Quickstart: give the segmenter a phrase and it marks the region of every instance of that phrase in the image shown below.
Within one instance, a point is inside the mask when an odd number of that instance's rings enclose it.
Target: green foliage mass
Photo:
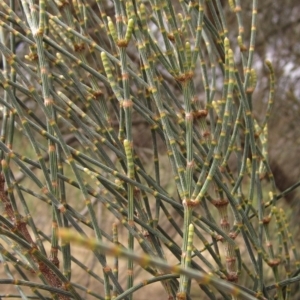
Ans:
[[[242,10],[239,0],[229,1],[229,7],[223,7],[221,1],[121,1],[64,1],[0,0],[0,50],[2,54],[1,89],[0,101],[2,109],[0,151],[1,160],[0,195],[2,206],[0,220],[0,258],[6,265],[0,283],[10,287],[9,297],[28,299],[149,299],[150,295],[156,299],[293,299],[291,284],[298,281],[299,260],[285,212],[277,205],[283,194],[278,194],[269,164],[267,151],[268,121],[273,104],[275,80],[271,62],[267,61],[270,90],[264,118],[258,122],[252,114],[252,102],[257,80],[253,64],[256,34],[257,0],[252,2],[250,37],[245,37],[243,18],[249,18],[249,13]],[[228,15],[236,17],[235,31],[228,31],[226,21]],[[69,246],[71,242],[80,244],[83,249]]]

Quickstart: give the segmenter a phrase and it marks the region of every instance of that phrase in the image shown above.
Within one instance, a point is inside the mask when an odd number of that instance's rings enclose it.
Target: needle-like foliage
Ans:
[[[9,296],[24,299],[148,299],[148,286],[160,281],[155,299],[292,299],[291,284],[298,281],[299,259],[284,211],[277,206],[282,195],[278,194],[268,160],[267,142],[269,117],[272,111],[275,82],[272,64],[268,61],[270,93],[264,121],[257,121],[253,116],[252,105],[257,79],[253,64],[257,26],[258,0],[252,0],[251,33],[248,40],[244,35],[243,18],[249,18],[249,12],[242,11],[240,0],[229,1],[230,13],[236,16],[237,36],[228,30],[225,9],[219,0],[178,1],[125,1],[45,0],[0,0],[0,49],[2,60],[0,101],[2,110],[0,150],[1,167],[0,184],[1,213],[0,220],[0,259],[4,262],[6,278],[0,278],[0,284],[11,285]],[[80,244],[93,259],[93,266],[87,264],[85,255],[80,256],[69,242]],[[143,141],[148,145],[144,152],[140,146]],[[84,284],[85,280],[93,280],[94,284]],[[26,52],[25,56],[18,51],[21,47]]]

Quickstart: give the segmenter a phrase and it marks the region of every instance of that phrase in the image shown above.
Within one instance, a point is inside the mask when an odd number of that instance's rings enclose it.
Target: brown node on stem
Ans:
[[[198,206],[199,202],[199,201],[194,200],[196,199],[184,199],[182,203],[184,207],[185,206],[191,208]]]
[[[48,97],[47,99],[46,97],[44,101],[45,105],[45,106],[49,106],[54,104],[53,98],[52,97]]]
[[[54,144],[52,144],[48,146],[49,153],[50,152],[55,152],[56,148]]]
[[[93,98],[96,99],[104,94],[103,93],[101,90],[96,90],[98,91],[94,91],[92,94]]]
[[[195,119],[204,118],[207,116],[208,112],[206,109],[203,109],[195,111],[193,113]]]
[[[111,272],[111,268],[109,266],[105,266],[103,269],[103,272],[107,274],[107,273]]]
[[[127,269],[127,274],[128,276],[132,276],[133,274],[133,270],[131,269]]]
[[[247,87],[246,93],[248,94],[252,94],[254,91],[254,87],[249,87],[248,89]]]
[[[186,120],[189,121],[193,121],[193,113],[185,113]]]
[[[57,3],[59,9],[61,9],[70,4],[69,3],[68,1],[59,1],[58,4]]]
[[[135,225],[134,221],[133,220],[129,220],[128,223],[128,224],[130,227],[134,227]]]
[[[195,166],[195,162],[193,159],[192,161],[188,161],[187,163],[187,167],[189,168],[193,168]]]
[[[176,78],[174,79],[181,83],[183,83],[191,79],[192,77],[193,79],[194,73],[195,72],[190,71],[176,76],[173,76]]]
[[[224,238],[220,235],[216,235],[215,238],[217,241],[223,242],[224,240]]]
[[[142,282],[143,286],[144,286],[148,285],[148,281],[146,280],[142,280]]]
[[[43,187],[42,187],[41,191],[43,194],[47,194],[49,192],[47,187],[45,186]]]
[[[34,33],[33,31],[33,35],[38,37],[42,37],[44,33],[44,29],[42,28],[38,28]]]
[[[257,139],[258,139],[261,133],[261,131],[255,131],[254,134],[254,138]]]
[[[84,50],[85,48],[85,44],[83,43],[76,43],[72,46],[74,47],[74,51],[76,52],[80,52]]]
[[[15,61],[16,55],[12,54],[10,55],[8,55],[6,59],[9,65],[12,65]]]
[[[140,194],[140,189],[136,187],[134,187],[134,192],[133,190],[134,194],[134,197],[138,197]]]
[[[58,208],[61,213],[65,213],[66,211],[66,207],[62,204],[58,205]]]
[[[236,5],[234,9],[234,13],[235,11],[236,13],[241,11],[241,7],[242,6]]]
[[[122,104],[123,108],[127,108],[130,107],[128,108],[132,107],[133,103],[132,100],[128,99],[127,99],[123,101]]]
[[[58,186],[58,181],[57,180],[53,180],[52,182],[51,180],[51,183],[54,188]]]
[[[118,47],[122,48],[126,48],[128,45],[128,40],[124,39],[119,39],[116,43]]]
[[[267,224],[271,221],[271,217],[270,216],[266,216],[268,217],[264,217],[262,220],[262,221],[263,224]]]
[[[233,241],[237,236],[237,232],[230,232],[229,235],[229,236]]]
[[[202,134],[204,138],[205,138],[209,137],[211,133],[209,132],[211,131],[204,131]]]
[[[173,43],[175,42],[175,39],[174,34],[170,33],[168,33],[167,36],[169,40]]]
[[[278,258],[274,258],[276,259],[272,259],[267,262],[267,263],[270,267],[274,267],[278,266],[281,262],[282,261]]]
[[[222,217],[220,221],[220,225],[223,227],[229,227],[230,225],[228,219],[228,217],[226,216],[224,217]]]
[[[228,205],[229,202],[228,199],[219,199],[217,200],[213,200],[212,203],[214,206],[218,208],[224,206]]]
[[[240,49],[241,52],[246,52],[247,51],[247,47],[243,44],[241,44],[239,45]]]
[[[176,294],[176,299],[179,300],[185,300],[186,298],[186,293],[182,292],[180,292]]]
[[[230,272],[227,276],[227,281],[232,282],[237,282],[238,280],[238,276],[236,272]]]
[[[38,60],[38,56],[36,52],[30,52],[29,54],[25,56],[26,59],[32,62],[33,61],[34,61]]]
[[[226,257],[226,261],[228,265],[229,263],[231,265],[235,263],[236,262],[236,258],[234,257]]]
[[[43,74],[47,75],[48,74],[48,70],[47,67],[42,67],[40,70],[41,74]]]

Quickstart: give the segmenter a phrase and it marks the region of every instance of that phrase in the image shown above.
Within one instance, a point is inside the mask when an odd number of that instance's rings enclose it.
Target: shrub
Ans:
[[[243,18],[248,16],[241,10],[240,1],[229,1],[230,11],[226,12],[219,1],[187,1],[114,1],[112,8],[104,1],[40,1],[36,4],[30,0],[9,3],[1,1],[1,36],[2,70],[0,77],[3,92],[0,99],[2,107],[1,156],[2,169],[0,191],[2,210],[0,231],[3,242],[0,247],[8,279],[1,279],[0,284],[15,285],[19,294],[9,296],[35,299],[94,299],[146,299],[151,295],[159,299],[219,299],[292,299],[291,283],[298,281],[299,260],[285,213],[277,204],[282,194],[277,195],[276,187],[268,161],[267,144],[267,125],[272,106],[275,82],[271,62],[265,62],[270,74],[270,92],[264,121],[258,122],[252,115],[252,100],[256,85],[256,75],[253,65],[256,29],[257,1],[253,0],[251,32],[249,38],[243,32]],[[226,24],[226,14],[236,15],[236,25],[229,30]],[[70,247],[70,241],[83,245],[86,251]],[[24,57],[18,53],[20,46],[27,53]],[[127,266],[117,260],[124,256]]]

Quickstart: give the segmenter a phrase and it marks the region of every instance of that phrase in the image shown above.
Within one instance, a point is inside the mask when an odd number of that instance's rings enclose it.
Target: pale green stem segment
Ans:
[[[186,250],[187,251],[182,253],[182,265],[181,263],[182,268],[186,268],[184,269],[190,268],[191,264],[191,258],[193,247],[193,246],[194,225],[190,224],[188,227],[188,237]],[[184,275],[181,275],[180,277],[178,293],[177,294],[177,299],[182,299],[186,298],[187,294],[189,294],[190,290],[190,284],[191,280],[188,276]]]
[[[165,260],[162,260],[156,257],[152,257],[145,254],[141,256],[131,251],[125,249],[121,247],[107,244],[100,241],[90,238],[85,238],[69,230],[63,230],[63,229],[59,231],[59,236],[64,240],[71,241],[79,245],[85,246],[91,249],[98,249],[108,254],[109,255],[122,257],[129,258],[133,260],[137,263],[143,266],[150,265],[154,265],[159,267],[167,272],[169,272],[180,275],[181,274],[194,279],[200,284],[210,284],[221,290],[234,296],[239,296],[246,300],[254,300],[258,298],[250,295],[238,287],[218,278],[217,278],[210,274],[199,271],[196,271],[190,268],[183,268],[177,265],[173,266],[166,263]]]

